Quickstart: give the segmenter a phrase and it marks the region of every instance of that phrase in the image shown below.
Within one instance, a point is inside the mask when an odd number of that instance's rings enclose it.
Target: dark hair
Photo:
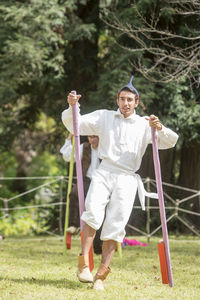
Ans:
[[[118,97],[122,91],[128,91],[132,93],[136,96],[137,96],[135,91],[130,89],[131,88],[126,87],[122,88],[118,93]]]

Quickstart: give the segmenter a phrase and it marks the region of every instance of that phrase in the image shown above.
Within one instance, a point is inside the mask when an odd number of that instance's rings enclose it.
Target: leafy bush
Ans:
[[[27,235],[32,236],[36,234],[40,234],[45,232],[49,228],[46,226],[44,226],[45,221],[44,220],[40,220],[38,221],[34,214],[32,209],[32,211],[20,212],[15,213],[15,215],[11,215],[7,218],[3,219],[0,220],[0,232],[5,236],[25,236]]]

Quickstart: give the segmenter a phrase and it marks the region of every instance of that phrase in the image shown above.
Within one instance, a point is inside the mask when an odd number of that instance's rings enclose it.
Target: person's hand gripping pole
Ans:
[[[81,96],[82,95],[76,95],[76,91],[72,91],[70,94],[71,96],[68,101],[71,106],[72,106],[73,122],[74,133],[75,149],[76,164],[77,182],[78,189],[79,205],[80,224],[81,232],[81,240],[83,240],[83,231],[84,223],[81,219],[81,216],[84,210],[84,192],[83,181],[82,168],[80,152],[80,140],[78,122],[78,106],[77,102]],[[89,263],[90,271],[92,271],[94,266],[93,259],[93,251],[92,247],[91,247],[89,255]]]

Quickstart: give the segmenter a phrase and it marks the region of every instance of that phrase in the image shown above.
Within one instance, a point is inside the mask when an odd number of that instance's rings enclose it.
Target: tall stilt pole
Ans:
[[[78,105],[76,104],[72,106],[73,120],[74,133],[75,145],[76,166],[77,180],[78,189],[79,205],[80,223],[81,233],[81,237],[83,231],[84,223],[81,219],[81,216],[84,210],[84,190],[83,183],[82,168],[80,152],[80,140],[78,124]],[[89,258],[90,270],[94,269],[93,268],[93,254],[92,247],[90,251]],[[74,91],[73,92],[76,96],[76,91]]]
[[[171,264],[170,254],[169,245],[168,234],[166,218],[164,200],[162,185],[161,173],[160,162],[159,158],[157,141],[156,132],[155,128],[151,128],[152,137],[153,155],[155,173],[157,190],[159,199],[160,216],[161,220],[163,238],[164,246],[164,251],[159,251],[164,259],[166,258],[167,271],[168,277],[168,282],[166,282],[166,278],[163,278],[164,283],[169,283],[169,287],[173,287],[173,278]],[[162,269],[162,264],[160,259],[161,267],[161,271]],[[162,272],[163,276],[164,272]]]

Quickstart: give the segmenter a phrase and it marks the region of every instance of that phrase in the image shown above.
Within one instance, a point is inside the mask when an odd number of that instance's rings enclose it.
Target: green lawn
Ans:
[[[112,272],[105,282],[105,291],[93,292],[91,284],[80,284],[76,277],[77,256],[79,252],[80,244],[79,236],[74,238],[71,250],[64,251],[63,242],[55,238],[43,238],[25,239],[12,239],[8,238],[0,242],[0,299],[24,299],[28,300],[63,299],[126,299],[192,299],[196,300],[200,299],[200,242],[198,238],[180,237],[177,239],[170,237],[170,244],[171,256],[174,280],[174,288],[161,284],[161,279],[157,247],[159,238],[152,238],[148,247],[135,246],[133,247],[125,247],[122,252],[122,259],[119,258],[116,251],[111,266]],[[94,272],[95,272],[100,261],[100,256],[94,255],[94,261],[95,265]],[[135,237],[142,242],[146,242],[145,237]]]

